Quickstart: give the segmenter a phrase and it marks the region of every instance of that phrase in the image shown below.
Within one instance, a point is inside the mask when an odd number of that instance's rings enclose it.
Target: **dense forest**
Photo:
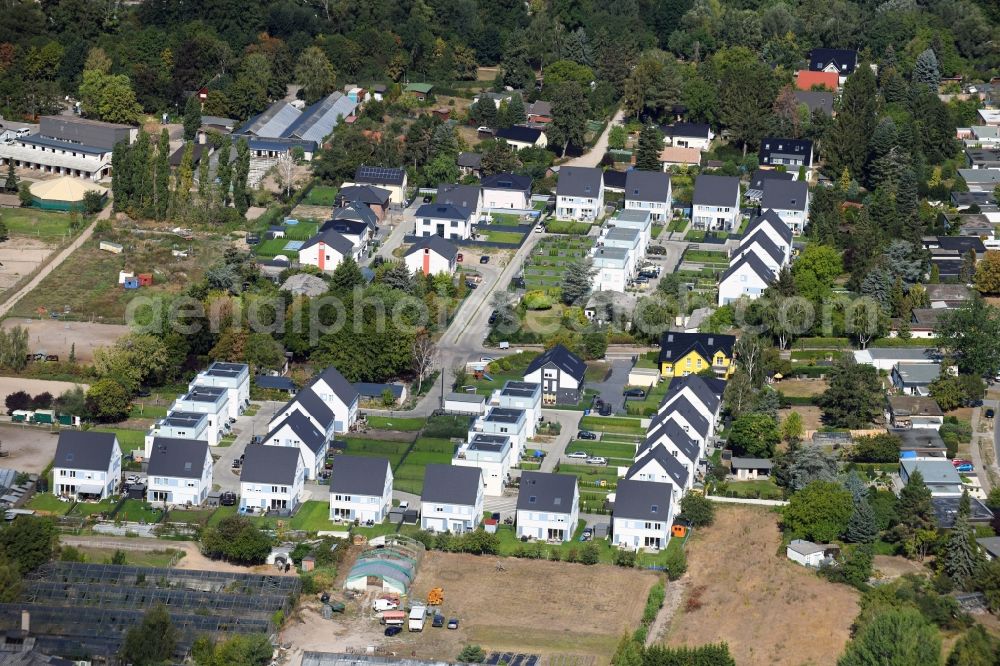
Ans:
[[[592,68],[603,98],[618,98],[643,53],[658,48],[697,68],[721,52],[744,46],[755,54],[752,59],[778,72],[798,69],[809,49],[820,46],[854,48],[874,62],[891,56],[902,71],[910,71],[922,51],[934,49],[942,75],[987,79],[1000,65],[1000,47],[995,40],[1000,7],[990,0],[892,0],[882,3],[860,0],[626,0],[609,4],[588,0],[365,0],[360,2],[344,0],[148,0],[135,4],[112,0],[3,0],[0,4],[0,112],[10,119],[53,111],[64,96],[84,96],[85,68],[96,67],[104,78],[90,84],[127,96],[121,109],[179,113],[187,93],[204,86],[211,90],[206,112],[246,119],[283,94],[286,84],[333,72],[337,83],[418,80],[444,83],[475,79],[477,66],[500,66],[502,85],[530,89],[536,73],[561,60]],[[717,121],[702,98],[709,91],[690,75],[679,93],[708,119]],[[108,60],[87,60],[96,46]]]

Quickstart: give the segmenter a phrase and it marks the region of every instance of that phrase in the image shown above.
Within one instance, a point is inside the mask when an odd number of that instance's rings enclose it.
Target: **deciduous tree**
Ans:
[[[316,46],[310,46],[304,50],[300,56],[295,68],[295,79],[302,87],[302,93],[307,103],[311,104],[321,99],[334,90],[336,74],[333,66],[322,49]]]
[[[177,643],[178,633],[165,606],[161,603],[149,609],[144,616],[141,625],[132,627],[127,631],[121,650],[122,661],[137,666],[156,666],[166,663],[171,659]]]
[[[883,399],[882,386],[876,369],[872,365],[857,364],[850,356],[838,361],[832,369],[828,388],[819,398],[817,402],[823,411],[824,420],[832,426],[858,429],[865,427],[879,416]]]
[[[925,665],[935,665],[940,663],[941,642],[940,633],[914,608],[889,609],[879,614],[866,624],[848,644],[845,654],[837,661],[838,666],[870,666],[874,664],[884,664],[894,666]]]
[[[793,495],[784,510],[784,524],[797,536],[822,543],[828,542],[839,537],[845,531],[853,511],[853,502],[850,492],[838,483],[823,481],[814,481]]]
[[[946,311],[940,318],[937,329],[939,346],[956,361],[960,373],[976,374],[981,377],[992,377],[1000,373],[1000,310],[994,306],[989,305],[978,295],[959,308]]]

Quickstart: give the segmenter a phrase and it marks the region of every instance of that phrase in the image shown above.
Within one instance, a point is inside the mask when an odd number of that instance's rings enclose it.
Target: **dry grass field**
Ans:
[[[784,379],[779,381],[774,384],[774,388],[789,397],[810,397],[822,394],[826,389],[828,385],[826,380],[805,378],[806,379]]]
[[[44,318],[34,319],[22,317],[9,317],[0,324],[5,328],[21,326],[28,330],[30,352],[58,355],[62,361],[67,361],[72,347],[79,362],[92,362],[94,351],[98,348],[112,345],[120,337],[129,332],[129,327],[122,324],[107,324]]]
[[[846,586],[826,582],[811,571],[785,559],[775,514],[763,508],[744,506],[719,506],[714,526],[694,533],[688,545],[687,595],[671,625],[667,641],[670,645],[692,645],[726,641],[736,662],[741,665],[826,665],[835,663],[849,637],[850,626],[858,611],[858,593]]]

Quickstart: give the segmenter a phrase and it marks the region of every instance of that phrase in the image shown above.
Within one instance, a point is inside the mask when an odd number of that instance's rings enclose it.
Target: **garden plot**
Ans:
[[[569,239],[565,238],[546,238],[538,244],[529,259],[525,261],[524,272],[525,287],[528,291],[541,290],[554,294],[559,289],[566,271],[568,267],[586,256],[593,244],[592,240],[588,238]]]

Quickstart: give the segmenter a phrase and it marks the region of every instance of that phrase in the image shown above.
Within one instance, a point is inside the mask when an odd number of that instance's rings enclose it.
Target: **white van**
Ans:
[[[378,598],[373,601],[373,610],[377,612],[399,609],[399,605],[397,601],[393,599],[383,598]]]

